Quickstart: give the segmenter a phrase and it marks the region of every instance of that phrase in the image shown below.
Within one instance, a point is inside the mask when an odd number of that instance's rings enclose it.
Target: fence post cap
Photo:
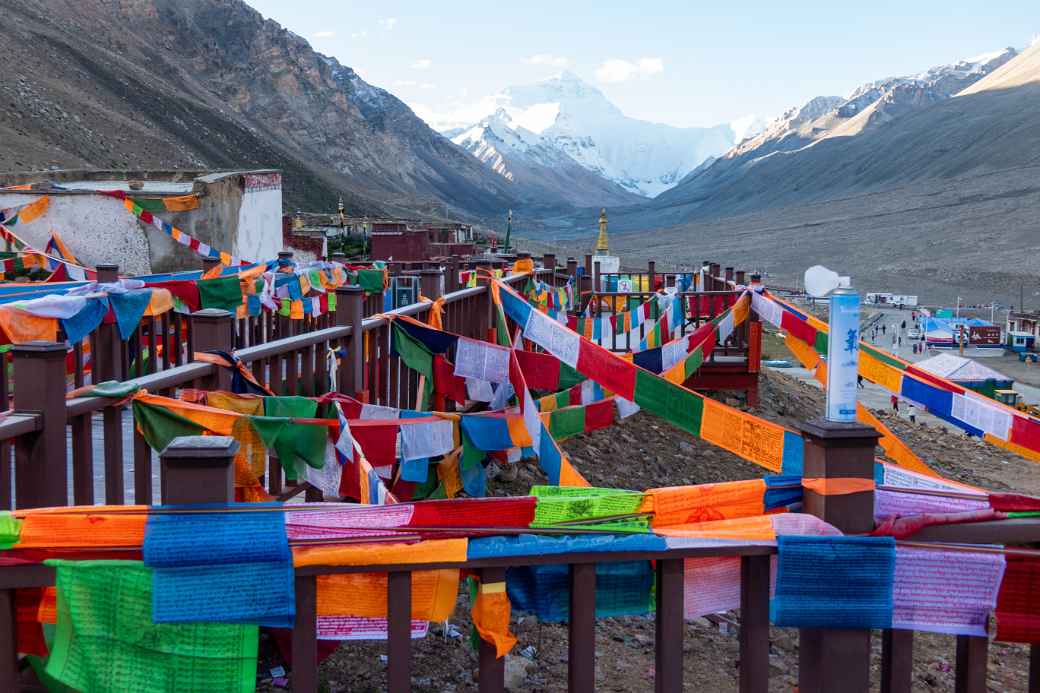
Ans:
[[[880,438],[880,434],[872,427],[856,422],[834,422],[819,417],[805,422],[801,422],[798,426],[804,435],[825,441],[832,440],[846,440],[855,439]]]
[[[224,309],[216,308],[205,308],[191,314],[192,319],[193,318],[208,320],[215,320],[232,317],[232,313]]]
[[[181,436],[172,440],[160,453],[161,457],[168,459],[194,459],[225,460],[233,456],[238,452],[239,442],[230,436]]]
[[[95,265],[95,269],[98,270],[103,271],[107,270],[118,271],[119,265],[117,264],[112,264],[106,263],[104,264],[99,264]]]
[[[350,295],[363,293],[363,288],[359,285],[342,285],[344,286],[337,287],[334,291],[338,294],[348,294]]]
[[[25,343],[12,345],[11,350],[13,354],[36,358],[52,358],[50,359],[64,358],[67,352],[67,348],[66,344],[47,341],[33,341]]]
[[[281,258],[292,258],[294,254],[293,251],[287,251],[283,250],[278,252],[278,257]]]

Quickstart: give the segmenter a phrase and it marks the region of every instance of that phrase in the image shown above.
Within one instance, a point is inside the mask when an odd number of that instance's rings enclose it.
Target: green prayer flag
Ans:
[[[550,413],[550,431],[554,439],[558,441],[571,436],[583,433],[585,428],[585,406],[575,406],[556,410]]]
[[[202,435],[205,431],[204,427],[168,409],[154,405],[144,403],[138,400],[132,400],[132,410],[135,423],[148,445],[155,451],[160,452],[175,438],[182,436],[191,436]]]
[[[227,310],[234,313],[243,301],[243,296],[240,283],[237,275],[212,279],[199,280],[197,284],[199,291],[201,309],[214,308]]]
[[[818,330],[816,333],[813,348],[820,354],[826,355],[828,350],[828,334]]]
[[[303,397],[290,396],[264,397],[264,417],[250,416],[250,421],[266,447],[274,449],[283,468],[289,478],[298,478],[297,465],[301,462],[313,468],[320,469],[324,467],[326,445],[329,436],[327,427],[322,425],[295,423],[290,419],[299,418],[316,418],[318,414],[316,401]]]
[[[167,211],[165,203],[163,199],[150,199],[132,198],[132,201],[135,207],[155,214],[165,212]]]
[[[152,619],[152,571],[138,561],[81,561],[51,560],[46,563],[56,567],[57,603],[57,622],[53,645],[44,673],[72,689],[94,693],[140,693],[200,691],[249,692],[255,689],[258,642],[258,625],[202,623],[180,624],[153,624]]]
[[[334,290],[330,290],[327,292],[328,308],[328,312],[333,314],[336,310],[337,302],[336,294]]]
[[[357,285],[361,287],[367,294],[382,293],[384,289],[384,274],[382,270],[368,269],[362,269],[357,271]]]
[[[644,370],[640,369],[636,373],[635,402],[650,413],[660,416],[680,428],[699,437],[703,406],[703,402],[700,396]]]
[[[649,525],[648,518],[617,519],[605,522],[595,522],[599,518],[607,518],[638,513],[643,502],[644,494],[625,490],[581,487],[561,487],[533,486],[530,493],[538,498],[533,521],[531,527],[550,526],[587,519],[589,523],[580,526],[600,529],[617,529],[621,531],[646,532]],[[562,493],[553,493],[554,488],[567,489]]]
[[[684,378],[691,378],[701,366],[703,362],[703,347],[697,347],[694,351],[689,354],[684,361]]]
[[[392,349],[406,366],[425,376],[425,382],[423,390],[420,394],[420,400],[416,409],[427,410],[430,398],[433,392],[434,383],[433,356],[426,346],[414,338],[394,321],[391,328],[392,340]]]
[[[9,549],[19,541],[22,521],[12,516],[11,511],[4,511],[0,513],[0,549]]]
[[[588,379],[571,366],[561,361],[560,364],[559,383],[558,387],[562,390],[566,390]]]

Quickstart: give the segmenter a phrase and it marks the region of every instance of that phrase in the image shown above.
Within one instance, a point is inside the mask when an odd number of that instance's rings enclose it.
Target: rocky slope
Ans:
[[[0,75],[0,169],[21,170],[55,167],[282,167],[287,206],[330,207],[341,193],[354,212],[402,212],[430,206],[469,217],[497,215],[515,200],[507,185],[460,149],[433,131],[396,97],[363,81],[352,69],[313,51],[307,42],[237,0],[0,0],[4,29],[0,34],[0,50],[7,66]]]

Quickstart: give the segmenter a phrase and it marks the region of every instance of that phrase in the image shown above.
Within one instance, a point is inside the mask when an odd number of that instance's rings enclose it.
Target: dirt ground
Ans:
[[[577,469],[594,485],[640,489],[664,485],[692,484],[760,477],[764,470],[690,436],[642,412],[611,428],[569,438],[562,444]],[[936,427],[916,425],[878,413],[917,453],[947,477],[996,490],[1013,489],[1040,494],[1040,465]],[[476,691],[477,658],[468,641],[470,627],[468,595],[461,589],[459,603],[450,625],[456,637],[446,636],[443,624],[434,624],[427,639],[413,641],[412,680],[415,691]],[[654,676],[654,624],[652,616],[601,619],[597,623],[597,688],[606,691],[646,690]],[[507,683],[512,690],[557,691],[567,687],[567,632],[564,624],[540,623],[535,617],[514,613],[513,624],[519,643],[507,660]],[[725,631],[705,618],[687,622],[684,644],[685,690],[737,691],[739,650],[736,627]],[[325,691],[376,691],[385,689],[384,642],[345,643],[320,667]],[[762,375],[758,415],[791,426],[822,411],[822,392],[774,371]],[[955,637],[918,633],[914,646],[914,691],[952,691],[954,687]],[[1025,691],[1029,652],[1021,646],[990,643],[989,684],[990,691]],[[772,629],[770,691],[795,691],[797,686],[798,638],[794,629]],[[495,495],[516,495],[545,480],[535,466],[526,464],[491,481],[488,489]],[[880,634],[874,633],[874,686],[879,686]],[[738,399],[721,397],[731,404],[740,404]],[[728,616],[739,621],[738,612]]]

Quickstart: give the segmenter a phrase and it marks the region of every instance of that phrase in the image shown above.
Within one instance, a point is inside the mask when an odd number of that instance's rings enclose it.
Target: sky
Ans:
[[[1040,32],[1039,0],[1002,0],[992,3],[927,0],[876,1],[855,3],[745,0],[741,2],[679,0],[636,2],[565,0],[504,3],[469,0],[387,0],[363,2],[352,0],[246,0],[258,11],[308,40],[315,49],[356,70],[366,81],[391,91],[428,121],[445,121],[473,111],[479,118],[478,102],[508,86],[535,82],[567,69],[597,87],[628,116],[679,126],[711,126],[751,115],[769,119],[818,95],[846,95],[863,82],[920,72],[928,68],[1011,46],[1022,49]]]

